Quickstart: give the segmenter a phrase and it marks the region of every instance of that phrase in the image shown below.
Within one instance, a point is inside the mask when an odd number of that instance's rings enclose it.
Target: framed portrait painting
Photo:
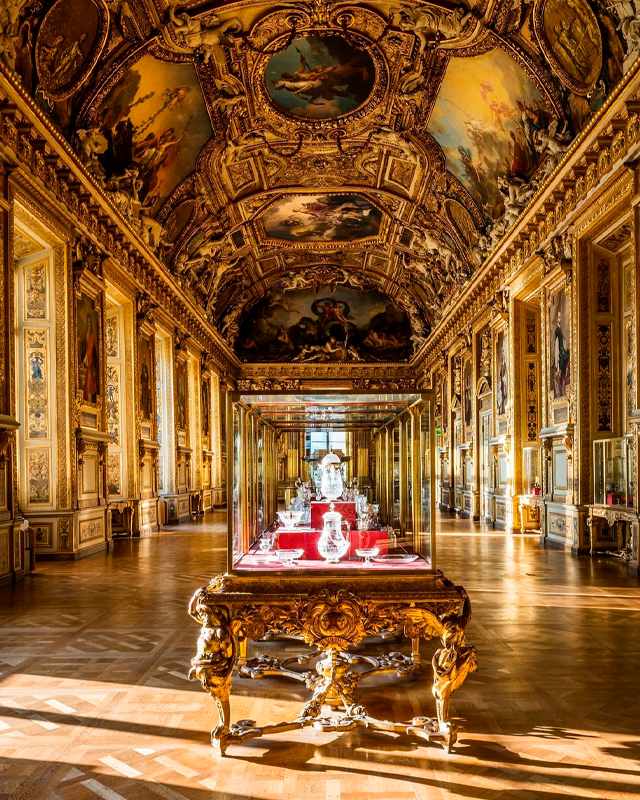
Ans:
[[[566,399],[571,377],[570,315],[568,298],[564,288],[559,288],[549,296],[549,340],[550,368],[549,381],[551,400],[557,401]]]
[[[100,352],[100,311],[96,300],[81,292],[77,300],[76,311],[76,341],[78,388],[82,395],[83,402],[96,406],[101,390],[100,373],[101,369]]]
[[[502,416],[506,414],[509,397],[509,381],[508,358],[508,337],[506,331],[503,330],[498,333],[496,340],[496,411],[498,416]]]

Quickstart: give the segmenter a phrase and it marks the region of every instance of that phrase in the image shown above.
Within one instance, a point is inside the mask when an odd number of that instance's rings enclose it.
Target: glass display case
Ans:
[[[522,463],[523,467],[523,495],[540,496],[542,491],[540,480],[540,449],[538,445],[523,447],[523,459]]]
[[[633,482],[635,473],[634,453],[629,437],[620,437],[600,440],[593,442],[594,454],[594,505],[633,507],[635,499]]]
[[[433,571],[435,450],[432,401],[428,395],[286,395],[230,394],[227,409],[228,453],[228,483],[230,491],[228,572],[233,574],[316,573],[344,574],[352,572]],[[371,485],[361,492],[356,479],[344,481],[344,455],[329,450],[320,460],[313,480],[296,477],[297,494],[287,506],[278,502],[277,454],[281,437],[302,434],[321,427],[356,437],[361,450],[358,463],[374,462]]]

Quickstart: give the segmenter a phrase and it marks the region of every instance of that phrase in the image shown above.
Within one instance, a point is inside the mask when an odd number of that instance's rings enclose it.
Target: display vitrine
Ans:
[[[633,476],[635,471],[632,461],[634,457],[634,450],[630,445],[630,437],[620,437],[598,440],[593,443],[594,455],[594,505],[634,507],[634,500]]]
[[[540,468],[540,449],[538,445],[524,447],[522,452],[523,490],[524,495],[540,496],[542,492],[540,480],[541,471]]]
[[[221,720],[212,733],[212,742],[222,754],[230,744],[261,735],[308,726],[343,731],[357,726],[411,734],[452,748],[457,734],[449,712],[449,698],[476,666],[475,649],[465,643],[464,630],[471,612],[465,589],[448,581],[435,566],[436,549],[434,471],[435,444],[432,402],[430,395],[291,395],[229,394],[226,416],[229,494],[227,571],[194,594],[188,612],[202,627],[190,673],[215,700]],[[358,682],[380,673],[417,673],[420,667],[420,639],[440,638],[432,660],[436,715],[397,722],[373,718],[357,698]],[[276,675],[303,682],[312,692],[296,720],[264,726],[250,720],[230,723],[230,693],[233,670],[250,679]],[[248,654],[247,643],[275,635],[301,641],[317,653],[292,659]],[[383,635],[408,639],[406,651],[371,655],[359,649],[369,638]],[[302,443],[325,443],[311,452]],[[281,491],[294,485],[295,493]],[[331,449],[338,438],[342,446]]]
[[[298,574],[401,571],[432,570],[434,549],[434,450],[431,400],[418,396],[327,398],[308,396],[263,396],[239,395],[230,399],[228,428],[232,433],[228,480],[231,491],[228,570],[231,574],[248,575],[294,572]],[[291,433],[292,425],[315,425],[314,417],[325,408],[322,425],[359,425],[355,430],[366,431],[366,447],[377,456],[377,481],[374,499],[358,489],[358,477],[346,482],[341,456],[329,451],[316,465],[312,482],[298,478],[298,493],[288,507],[278,507],[278,478],[275,466],[279,439]],[[334,544],[327,550],[327,538]]]

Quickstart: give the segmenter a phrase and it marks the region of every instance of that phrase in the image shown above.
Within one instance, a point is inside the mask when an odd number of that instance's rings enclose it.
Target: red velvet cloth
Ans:
[[[323,514],[331,510],[329,501],[311,501],[311,520],[310,527],[320,531],[323,527]],[[334,511],[340,513],[343,519],[348,521],[351,528],[355,528],[356,524],[356,507],[354,502],[334,501]]]
[[[320,560],[321,557],[317,549],[317,544],[321,534],[321,531],[315,531],[278,530],[276,548],[281,549],[303,549],[304,553],[302,557],[303,560]],[[388,534],[384,531],[379,530],[359,531],[354,529],[350,531],[350,548],[345,559],[349,558],[358,559],[356,549],[378,546],[380,555],[388,553]]]

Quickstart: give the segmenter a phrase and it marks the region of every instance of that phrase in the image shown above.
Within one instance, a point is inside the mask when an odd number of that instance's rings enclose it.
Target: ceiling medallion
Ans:
[[[105,46],[109,29],[109,11],[103,0],[56,0],[44,17],[38,33],[35,49],[35,62],[42,89],[52,100],[62,100],[76,92],[94,68]]]
[[[577,94],[586,95],[591,91],[602,69],[603,57],[602,39],[597,18],[586,0],[537,0],[534,10],[533,20],[535,33],[541,48],[553,71],[562,83]]]

